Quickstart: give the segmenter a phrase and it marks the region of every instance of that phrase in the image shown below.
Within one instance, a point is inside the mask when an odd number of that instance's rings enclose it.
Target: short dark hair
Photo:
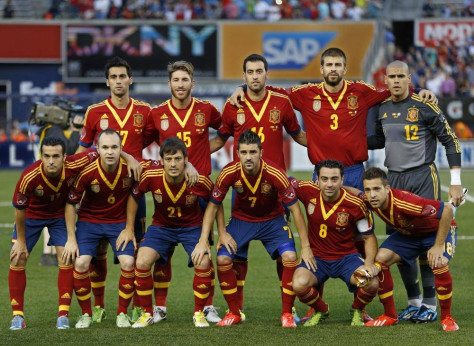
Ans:
[[[107,61],[105,67],[105,76],[107,80],[109,77],[109,72],[110,68],[115,67],[125,67],[127,72],[128,77],[132,77],[132,73],[131,68],[127,61],[117,56],[115,56]]]
[[[266,59],[264,56],[257,54],[252,54],[245,58],[245,59],[243,63],[243,71],[245,74],[246,70],[246,66],[247,62],[255,62],[259,61],[263,62],[265,71],[268,71],[268,64]]]
[[[172,74],[176,71],[182,71],[187,72],[190,76],[192,80],[193,78],[194,72],[194,68],[193,63],[182,60],[174,62],[168,64],[167,69],[169,76],[170,81],[171,79]]]
[[[177,153],[179,151],[181,151],[184,157],[184,158],[188,157],[187,149],[185,144],[182,140],[177,137],[170,137],[166,139],[165,139],[161,145],[160,147],[160,151],[159,153],[161,158],[164,158],[164,155],[173,155]]]
[[[97,145],[99,145],[100,138],[104,135],[117,135],[120,141],[120,145],[121,147],[122,138],[120,134],[116,131],[110,128],[108,128],[106,129],[100,133],[99,134],[97,138]]]
[[[65,142],[61,139],[57,137],[47,137],[41,142],[40,147],[40,152],[42,155],[43,151],[43,147],[46,146],[55,146],[60,145],[62,149],[62,154],[64,155],[66,152],[66,147]]]
[[[254,132],[249,129],[249,130],[244,131],[239,138],[238,143],[238,148],[236,149],[239,149],[241,144],[257,144],[259,149],[262,149],[262,145],[260,137]]]
[[[384,186],[388,185],[388,181],[387,174],[381,169],[377,167],[371,167],[364,172],[362,178],[364,180],[371,180],[375,179],[380,178]]]
[[[321,65],[324,65],[324,59],[327,57],[342,57],[343,59],[344,65],[346,65],[347,58],[343,50],[340,49],[335,47],[332,47],[327,49],[322,53],[321,58]]]
[[[329,169],[337,168],[340,170],[340,174],[342,178],[344,175],[344,166],[342,162],[330,159],[326,160],[322,160],[317,163],[316,168],[317,174],[319,177],[321,168],[331,168]]]

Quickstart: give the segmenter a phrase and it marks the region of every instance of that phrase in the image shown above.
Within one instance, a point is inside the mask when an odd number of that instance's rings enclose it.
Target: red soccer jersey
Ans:
[[[287,206],[294,204],[297,200],[294,190],[283,170],[270,162],[261,160],[259,172],[254,176],[249,176],[242,168],[240,161],[234,161],[225,166],[217,178],[213,191],[211,201],[217,204],[221,203],[230,187],[237,191],[236,196],[232,211],[232,216],[245,221],[254,222],[258,222],[270,220],[284,214],[284,210],[282,202]]]
[[[25,169],[20,178],[16,187],[13,198],[13,206],[18,209],[26,209],[26,217],[32,219],[45,219],[64,218],[64,209],[69,188],[73,183],[76,176],[81,170],[81,169],[98,158],[98,152],[89,150],[84,153],[68,156],[64,162],[62,172],[55,178],[50,178],[45,174],[41,160],[37,161]]]
[[[357,252],[354,242],[354,231],[356,228],[356,222],[364,218],[369,220],[370,230],[362,234],[367,235],[373,233],[371,216],[363,202],[360,198],[342,189],[340,197],[333,203],[324,201],[319,186],[313,182],[307,181],[299,181],[295,179],[291,182],[295,189],[297,197],[305,206],[308,223],[310,245],[314,255],[319,258],[330,261],[340,259],[349,254]]]
[[[203,212],[198,201],[198,197],[202,197],[209,201],[213,185],[211,180],[206,176],[200,175],[198,182],[192,187],[188,187],[185,181],[177,185],[170,184],[166,181],[164,169],[155,166],[147,168],[143,171],[140,183],[136,183],[133,192],[134,198],[139,199],[148,191],[152,191],[155,208],[152,224],[165,227],[177,228],[198,226],[202,224]]]
[[[209,134],[209,127],[218,129],[222,122],[220,113],[214,105],[208,101],[203,101],[192,97],[192,101],[186,109],[176,109],[172,104],[171,100],[166,101],[159,106],[152,109],[150,119],[147,125],[145,143],[158,138],[152,138],[158,136],[160,145],[166,138],[173,137],[178,137],[183,140],[187,147],[189,160],[200,174],[209,176],[212,171],[210,155]]]
[[[147,123],[151,109],[150,104],[130,98],[129,103],[125,109],[118,109],[114,106],[110,97],[108,99],[89,107],[86,113],[84,127],[82,131],[79,143],[86,147],[90,147],[93,143],[96,147],[97,136],[105,129],[110,128],[120,133],[122,140],[123,151],[138,159],[142,157],[143,143],[143,132]]]
[[[133,178],[128,178],[127,163],[121,158],[114,173],[108,173],[103,170],[101,166],[101,158],[85,167],[77,177],[69,192],[67,203],[76,204],[80,202],[80,206],[78,212],[78,221],[85,221],[93,223],[116,223],[126,221],[126,207],[127,199],[133,185]],[[145,166],[150,165],[150,161],[143,161],[140,165]]]
[[[246,130],[250,129],[258,134],[262,142],[263,154],[264,159],[274,162],[280,167],[286,170],[283,152],[283,126],[290,135],[296,134],[300,131],[300,127],[288,96],[272,91],[267,91],[264,98],[260,101],[254,102],[247,96],[243,104],[243,108],[240,109],[227,102],[224,107],[222,117],[223,123],[217,134],[226,139],[230,136],[234,136],[234,146],[233,159],[237,161],[237,144],[241,134]]]
[[[410,236],[417,237],[426,235],[430,233],[438,231],[439,222],[444,208],[444,202],[436,200],[424,199],[410,192],[396,189],[390,189],[388,196],[388,205],[386,210],[382,210],[378,208],[372,208],[365,194],[362,197],[367,206],[376,212],[382,220],[393,227],[399,232],[405,235]]]
[[[366,122],[369,108],[381,102],[390,96],[390,92],[386,90],[377,90],[372,86],[361,81],[356,82],[344,80],[343,88],[337,93],[329,93],[325,88],[325,83],[311,84],[294,87],[290,89],[272,88],[281,92],[287,92],[295,109],[301,112],[307,133],[308,153],[311,163],[316,164],[321,160],[332,159],[340,161],[347,167],[368,160],[368,155]]]

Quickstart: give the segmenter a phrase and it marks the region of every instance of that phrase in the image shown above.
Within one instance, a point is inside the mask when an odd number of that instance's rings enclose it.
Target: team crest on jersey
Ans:
[[[261,193],[265,195],[268,194],[270,194],[272,191],[272,186],[270,184],[266,183],[262,183],[261,186]]]
[[[347,97],[347,105],[348,109],[350,109],[354,110],[358,108],[358,97],[353,95]]]
[[[416,122],[418,121],[418,117],[419,111],[416,107],[409,107],[407,115],[406,120],[410,122]]]
[[[398,215],[397,220],[397,221],[400,226],[404,228],[408,228],[410,225],[410,223],[400,215]]]
[[[244,124],[245,120],[245,113],[243,109],[238,109],[237,112],[237,121],[239,125],[240,125]]]
[[[128,177],[127,177],[123,179],[123,188],[130,188],[132,186],[132,182],[133,182],[132,178]]]
[[[240,180],[239,180],[234,184],[233,189],[238,193],[243,193],[244,191],[243,185],[242,184]]]
[[[198,126],[204,126],[205,124],[205,117],[204,113],[196,113],[195,116],[195,125]]]
[[[134,126],[141,127],[143,126],[143,115],[141,114],[135,114],[134,117]]]
[[[169,128],[169,123],[168,116],[165,114],[164,113],[161,117],[161,128],[164,132],[165,131]]]
[[[321,109],[321,100],[313,100],[313,109],[316,113],[317,112]]]
[[[193,205],[195,202],[197,198],[197,196],[192,194],[191,195],[187,195],[186,198],[186,205]]]
[[[155,191],[154,192],[154,198],[157,203],[162,203],[162,197],[161,190],[159,189]]]
[[[34,194],[38,197],[43,197],[44,193],[44,190],[42,186],[40,185],[36,187]]]
[[[106,130],[109,126],[108,116],[105,114],[103,114],[100,120],[99,125],[102,130]]]
[[[315,205],[313,203],[309,203],[307,209],[309,215],[312,215],[314,213],[315,209]]]
[[[349,219],[349,214],[344,212],[339,212],[337,215],[337,219],[336,224],[341,227],[344,227],[348,225]]]
[[[270,111],[270,117],[269,121],[272,123],[277,124],[280,122],[280,111],[277,109],[275,109]]]

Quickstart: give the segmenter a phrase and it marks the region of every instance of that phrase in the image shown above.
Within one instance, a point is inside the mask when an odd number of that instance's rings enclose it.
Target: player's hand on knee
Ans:
[[[219,235],[219,243],[221,246],[225,246],[225,247],[229,253],[230,254],[236,254],[237,250],[237,244],[233,238],[228,232],[225,232]]]
[[[133,242],[134,248],[135,250],[137,246],[135,236],[133,230],[127,229],[126,227],[119,235],[116,241],[116,249],[119,251],[124,251],[127,246],[129,242]]]
[[[244,101],[245,99],[245,94],[242,87],[238,87],[230,97],[229,96],[228,102],[232,105],[239,108],[243,108],[244,107],[240,104],[239,100]]]
[[[65,245],[64,248],[61,258],[62,262],[67,265],[69,264],[73,264],[74,263],[76,258],[79,257],[79,249],[77,245],[77,242],[72,240],[68,240]]]
[[[301,259],[310,270],[315,271],[317,270],[317,266],[316,261],[314,257],[313,253],[310,247],[308,246],[303,248],[302,247],[301,255]]]
[[[442,245],[435,245],[431,248],[429,249],[427,254],[429,266],[433,269],[442,266],[444,261],[443,262],[444,254],[444,244]]]
[[[12,246],[10,254],[10,261],[13,265],[17,265],[23,255],[24,255],[26,260],[29,256],[28,249],[27,251],[26,243],[17,240],[13,246]]]
[[[210,252],[210,247],[208,242],[200,241],[195,247],[191,255],[191,259],[194,265],[200,265],[202,261],[205,256],[209,256]]]

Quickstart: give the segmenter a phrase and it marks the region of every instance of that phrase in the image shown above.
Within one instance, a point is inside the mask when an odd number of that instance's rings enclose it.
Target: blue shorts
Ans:
[[[108,240],[114,252],[115,259],[116,258],[121,255],[125,255],[134,256],[134,249],[133,242],[129,242],[123,251],[118,251],[116,247],[116,241],[119,235],[125,228],[125,222],[113,223],[92,223],[84,221],[78,221],[76,227],[76,236],[80,256],[89,255],[95,257],[100,240],[104,238]]]
[[[390,250],[400,256],[402,261],[408,263],[409,265],[413,264],[417,257],[421,254],[427,251],[434,245],[437,232],[434,232],[424,237],[409,237],[398,232],[394,232],[381,244],[380,248],[385,248]],[[451,226],[447,237],[445,241],[445,250],[443,255],[450,260],[453,258],[457,243],[457,226]]]
[[[145,233],[146,227],[145,223],[146,213],[146,203],[145,194],[138,202],[138,207],[134,225],[135,229],[135,235],[137,244],[141,241]]]
[[[364,165],[361,163],[353,165],[352,166],[344,167],[344,185],[357,188],[358,189],[362,191],[364,191],[363,185],[362,176],[364,172]],[[317,173],[316,166],[313,173],[313,181],[316,181],[317,177]]]
[[[322,284],[330,278],[340,278],[345,282],[350,292],[354,292],[357,290],[357,286],[351,284],[350,280],[355,270],[364,264],[364,261],[359,253],[353,253],[343,257],[342,259],[330,261],[323,260],[316,257],[315,258],[317,265],[317,270],[314,271],[307,267],[303,260],[298,267],[302,267],[311,271],[316,277],[318,281],[318,285]]]
[[[227,232],[231,235],[237,244],[237,254],[230,254],[223,245],[218,251],[217,256],[223,255],[232,258],[236,257],[240,259],[247,259],[248,255],[248,248],[251,240],[261,240],[267,251],[273,259],[277,259],[283,253],[287,251],[292,251],[296,252],[293,235],[283,215],[270,220],[262,222],[249,222],[232,217],[226,228]]]
[[[166,264],[168,260],[168,255],[170,250],[179,243],[182,244],[189,257],[188,262],[188,267],[192,267],[191,254],[199,241],[201,234],[201,226],[188,227],[184,228],[171,228],[154,225],[150,225],[139,247],[148,247],[157,251],[160,256],[158,263],[162,264]]]
[[[67,231],[64,218],[46,219],[36,219],[26,218],[25,225],[25,234],[27,249],[30,254],[38,240],[44,227],[47,227],[50,237],[48,244],[50,246],[60,246],[64,247],[67,241]],[[17,236],[16,225],[14,225],[13,233],[12,238],[12,246],[16,242]]]

